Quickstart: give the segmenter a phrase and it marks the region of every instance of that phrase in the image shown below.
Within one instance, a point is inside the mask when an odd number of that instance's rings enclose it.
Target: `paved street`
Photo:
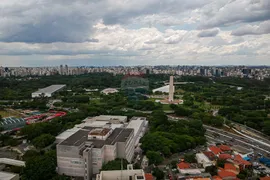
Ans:
[[[209,141],[220,143],[224,142],[228,142],[232,145],[239,145],[247,149],[253,150],[255,152],[260,153],[264,155],[269,157],[270,153],[270,147],[266,145],[264,145],[265,141],[263,144],[246,137],[245,137],[232,133],[216,128],[204,125],[204,126],[206,130],[206,136]],[[218,137],[215,135],[218,134]]]

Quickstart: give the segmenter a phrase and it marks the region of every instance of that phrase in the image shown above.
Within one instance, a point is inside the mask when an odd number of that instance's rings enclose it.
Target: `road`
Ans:
[[[204,125],[204,127],[206,130],[206,138],[210,140],[209,141],[221,143],[226,141],[233,145],[239,145],[246,148],[247,149],[251,149],[255,152],[261,153],[268,156],[270,155],[270,147],[264,143],[260,143],[259,141],[254,141],[253,139],[235,134],[230,132],[225,131],[221,129],[216,128],[209,126]],[[219,136],[220,137],[215,137],[211,136],[214,134],[218,134]],[[233,142],[232,140],[233,138]]]

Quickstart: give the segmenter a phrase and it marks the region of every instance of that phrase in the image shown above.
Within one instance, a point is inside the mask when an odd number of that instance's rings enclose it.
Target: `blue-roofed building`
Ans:
[[[26,125],[26,121],[22,118],[10,117],[5,117],[7,118],[2,118],[2,121],[0,122],[0,126],[4,128],[3,129],[7,131],[8,130],[12,130],[17,128],[21,128],[25,126]]]

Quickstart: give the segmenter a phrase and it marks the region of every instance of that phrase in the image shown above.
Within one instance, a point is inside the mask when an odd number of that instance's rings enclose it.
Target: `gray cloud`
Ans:
[[[219,32],[219,30],[220,29],[216,28],[211,30],[207,30],[201,31],[200,34],[199,32],[197,36],[200,37],[215,37]]]
[[[169,1],[153,0],[126,0],[128,1],[117,0],[113,1],[109,0],[96,0],[92,1],[80,0],[73,1],[69,0],[45,0],[47,1],[25,0],[23,4],[19,1],[13,0],[1,0],[0,7],[0,41],[5,42],[16,42],[39,43],[66,42],[70,42],[74,43],[91,41],[91,35],[93,32],[93,25],[98,21],[103,20],[104,24],[128,24],[132,18],[144,15],[158,14],[163,12],[169,14],[180,13],[187,10],[197,8],[209,2],[211,0],[195,0],[191,1],[187,0],[173,0]]]
[[[229,26],[241,23],[245,23],[258,22],[263,21],[270,20],[270,5],[269,0],[235,0],[233,1],[228,1],[224,3],[226,1],[217,1],[216,0],[214,4],[210,4],[203,10],[202,11],[202,15],[204,15],[204,17],[199,25],[199,29],[204,29],[216,27]]]
[[[263,22],[258,25],[253,25],[255,26],[249,25],[245,25],[247,26],[240,27],[237,29],[232,31],[231,35],[238,36],[250,35],[254,35],[269,34],[270,32],[270,21],[267,21]]]

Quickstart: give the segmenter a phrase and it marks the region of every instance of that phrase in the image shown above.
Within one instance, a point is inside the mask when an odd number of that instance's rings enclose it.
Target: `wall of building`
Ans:
[[[71,146],[57,145],[57,165],[58,169],[57,170],[59,174],[64,174],[69,176],[80,177],[84,177],[85,171],[84,164],[84,160],[79,154],[79,147]]]
[[[92,178],[93,173],[92,168],[92,148],[88,147],[90,148],[86,148],[83,152],[84,166],[85,172],[84,179],[87,180],[91,180]]]
[[[104,150],[104,162],[107,163],[109,161],[116,159],[117,155],[117,148],[116,144],[114,145],[105,145]]]
[[[93,148],[92,151],[92,168],[93,174],[95,174],[99,173],[100,168],[101,169],[104,162],[104,146],[101,148]]]

